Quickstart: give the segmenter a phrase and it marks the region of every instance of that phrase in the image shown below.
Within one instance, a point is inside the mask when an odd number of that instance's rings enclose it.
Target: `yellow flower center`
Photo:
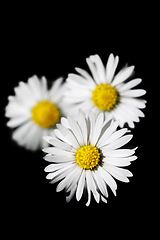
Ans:
[[[101,84],[96,87],[96,88],[93,92],[92,99],[95,105],[101,110],[105,111],[109,111],[113,108],[114,108],[117,103],[118,103],[119,99],[119,94],[117,90],[115,88],[108,84]]]
[[[60,117],[60,111],[58,107],[56,105],[49,101],[40,101],[32,110],[32,119],[39,125],[44,128],[49,128],[53,126],[59,121]]]
[[[92,170],[94,168],[98,166],[99,166],[99,164],[101,159],[101,155],[99,151],[96,147],[93,146],[95,145],[89,145],[87,146],[81,147],[76,153],[76,160],[78,161],[76,161],[80,166],[81,167],[87,170],[90,169]]]

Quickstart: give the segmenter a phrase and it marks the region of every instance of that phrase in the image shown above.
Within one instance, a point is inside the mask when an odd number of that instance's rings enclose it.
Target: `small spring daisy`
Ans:
[[[143,81],[139,78],[137,78],[127,82],[124,82],[132,75],[135,66],[126,67],[122,69],[115,75],[115,73],[119,60],[118,56],[114,57],[113,54],[110,54],[107,64],[105,68],[99,56],[97,55],[93,55],[86,59],[88,65],[92,74],[92,76],[84,70],[79,68],[75,68],[76,70],[82,76],[75,74],[69,74],[67,81],[67,90],[65,94],[65,101],[71,105],[69,115],[74,116],[76,111],[81,108],[87,113],[91,110],[97,114],[103,111],[106,119],[113,118],[116,120],[120,120],[119,124],[121,128],[124,126],[125,122],[128,123],[129,127],[134,128],[134,122],[139,122],[139,117],[144,117],[143,112],[139,109],[145,108],[146,101],[138,98],[146,93],[146,91],[142,89],[131,89]]]
[[[13,138],[18,144],[27,148],[27,149],[34,150],[38,149],[38,148],[47,146],[45,142],[43,141],[42,136],[47,135],[52,135],[54,134],[53,130],[55,126],[59,121],[60,117],[64,115],[65,106],[64,101],[62,104],[62,97],[64,93],[65,88],[65,84],[62,84],[63,79],[61,78],[57,79],[53,84],[50,90],[47,89],[47,81],[44,76],[40,81],[36,76],[32,76],[34,77],[29,78],[27,83],[20,82],[18,87],[15,88],[15,96],[9,96],[9,102],[6,108],[6,117],[9,117],[11,119],[7,122],[7,126],[16,129],[13,133]]]
[[[85,206],[89,206],[91,199],[91,191],[97,203],[101,200],[107,203],[108,191],[109,187],[116,196],[117,184],[115,180],[116,179],[123,182],[129,182],[128,177],[132,177],[132,173],[128,170],[121,167],[130,166],[130,162],[136,159],[135,153],[135,149],[118,149],[130,141],[133,135],[129,134],[125,135],[128,131],[127,127],[116,131],[119,121],[108,121],[104,120],[104,114],[103,112],[96,116],[91,110],[87,118],[83,111],[79,109],[78,120],[76,121],[70,116],[66,118],[62,117],[61,120],[61,124],[57,124],[57,129],[54,129],[55,137],[47,136],[43,137],[47,142],[53,145],[53,147],[44,148],[43,151],[48,154],[43,158],[52,163],[45,168],[45,172],[49,172],[47,178],[53,183],[60,181],[56,190],[58,192],[64,189],[71,193],[65,198],[68,203],[75,193],[78,202],[81,198],[86,188],[88,195],[88,200]]]

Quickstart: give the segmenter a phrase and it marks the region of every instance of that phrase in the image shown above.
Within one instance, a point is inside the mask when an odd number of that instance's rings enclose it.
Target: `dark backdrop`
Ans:
[[[3,180],[6,192],[4,195],[5,204],[7,211],[7,223],[17,221],[14,230],[16,233],[18,226],[25,227],[25,229],[35,228],[37,232],[41,232],[46,224],[47,228],[54,232],[59,224],[62,230],[67,225],[72,229],[67,229],[69,233],[76,227],[82,234],[83,228],[87,229],[88,224],[92,225],[88,232],[100,231],[104,226],[110,232],[111,226],[115,229],[121,225],[123,235],[126,228],[133,233],[133,225],[137,232],[141,230],[142,235],[146,225],[151,219],[150,215],[153,211],[150,202],[150,192],[153,192],[151,180],[151,167],[149,154],[150,142],[150,125],[151,115],[149,114],[151,94],[155,88],[153,76],[153,50],[155,43],[153,40],[156,38],[154,30],[143,17],[139,16],[137,21],[133,20],[133,16],[136,16],[136,10],[131,17],[129,13],[123,20],[119,15],[118,17],[106,18],[105,15],[101,18],[95,14],[90,16],[76,15],[76,13],[68,20],[67,13],[63,18],[63,12],[53,17],[53,16],[58,9],[54,9],[53,13],[44,16],[43,12],[28,12],[24,17],[22,12],[18,17],[14,15],[5,29],[4,42],[2,49],[5,52],[3,60],[4,65],[3,69],[5,73],[1,83],[3,98],[3,114],[4,116],[4,107],[8,104],[7,96],[14,94],[13,88],[17,86],[19,81],[27,82],[27,79],[35,74],[39,77],[44,76],[49,80],[53,80],[60,76],[67,77],[68,73],[74,72],[74,67],[78,67],[88,69],[85,59],[93,54],[99,54],[105,65],[110,53],[120,56],[119,68],[126,64],[135,65],[135,76],[143,79],[139,87],[148,90],[144,98],[148,101],[147,108],[143,110],[146,116],[140,121],[132,131],[134,135],[131,145],[139,147],[136,153],[138,159],[131,164],[128,168],[135,175],[130,179],[130,183],[122,183],[117,181],[118,186],[116,198],[110,191],[107,205],[102,202],[97,204],[92,197],[90,206],[87,209],[84,198],[79,203],[73,198],[70,203],[66,203],[65,198],[66,194],[64,192],[56,193],[55,189],[57,184],[50,185],[43,170],[49,164],[44,161],[42,152],[30,152],[19,146],[11,140],[11,130],[6,127],[7,118],[2,116],[3,121],[2,128],[4,134],[3,139],[4,146],[1,152],[1,157],[6,166],[2,171],[5,174]],[[150,38],[151,34],[152,36],[152,42]],[[38,228],[35,226],[38,222]],[[83,227],[81,228],[80,221]]]

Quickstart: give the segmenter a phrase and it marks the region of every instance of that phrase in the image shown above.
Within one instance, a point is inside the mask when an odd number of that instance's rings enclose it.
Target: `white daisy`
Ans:
[[[65,106],[64,101],[62,104],[62,97],[64,93],[66,84],[62,84],[63,79],[61,78],[57,79],[53,84],[50,90],[47,89],[47,81],[44,76],[40,81],[36,76],[32,76],[34,77],[29,78],[27,83],[20,82],[18,87],[15,88],[15,96],[9,96],[9,102],[6,108],[6,117],[9,117],[10,119],[6,125],[12,128],[16,128],[12,135],[14,140],[20,145],[26,147],[27,149],[34,150],[38,149],[38,148],[47,146],[45,142],[43,141],[42,136],[47,135],[52,135],[52,137],[54,133],[53,131],[55,124],[60,121],[60,117],[64,115]]]
[[[128,128],[124,128],[120,130],[116,130],[120,121],[108,121],[104,120],[104,113],[100,113],[97,117],[91,110],[87,119],[83,110],[79,110],[78,116],[78,120],[76,121],[70,116],[66,118],[62,117],[61,120],[61,124],[57,124],[57,129],[54,129],[55,137],[47,136],[43,137],[47,142],[53,145],[53,147],[44,148],[43,151],[48,154],[43,158],[52,163],[45,168],[45,171],[50,173],[46,177],[53,183],[60,181],[56,190],[58,192],[64,189],[71,194],[65,199],[68,203],[75,193],[78,202],[81,198],[85,189],[88,191],[88,200],[86,205],[89,206],[91,199],[91,191],[97,203],[99,203],[100,199],[106,203],[108,195],[108,189],[109,187],[116,196],[117,184],[115,178],[123,182],[129,182],[128,177],[132,177],[132,173],[128,170],[121,167],[130,166],[130,162],[136,159],[135,153],[135,149],[118,149],[130,141],[132,137],[132,134],[124,135],[128,132]]]
[[[106,67],[104,67],[103,63],[98,55],[93,55],[86,59],[88,65],[92,74],[92,76],[86,71],[79,68],[75,68],[76,70],[82,76],[75,74],[69,74],[67,81],[68,85],[67,90],[65,94],[65,102],[71,105],[69,114],[73,117],[80,108],[84,110],[87,114],[91,110],[97,114],[103,111],[106,119],[113,118],[116,120],[120,120],[120,127],[123,127],[126,121],[128,123],[129,127],[134,128],[134,122],[139,122],[139,117],[144,117],[143,112],[139,109],[145,108],[146,101],[138,98],[146,93],[146,91],[142,89],[130,89],[138,85],[142,81],[139,77],[128,82],[124,82],[132,75],[135,66],[126,67],[121,70],[115,75],[115,73],[119,60],[118,56],[114,57],[113,54],[110,54]]]

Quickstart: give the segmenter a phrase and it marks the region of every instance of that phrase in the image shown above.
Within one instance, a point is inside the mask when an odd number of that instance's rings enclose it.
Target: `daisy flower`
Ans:
[[[85,190],[88,192],[88,200],[86,205],[89,206],[91,199],[91,191],[97,203],[101,200],[106,203],[108,195],[108,187],[112,190],[113,194],[116,195],[117,184],[115,180],[116,179],[123,182],[129,182],[128,177],[132,177],[132,173],[128,170],[121,167],[130,166],[130,162],[136,159],[135,153],[135,149],[119,149],[131,140],[132,136],[131,134],[124,135],[128,132],[127,128],[116,130],[120,121],[108,121],[104,120],[104,114],[103,112],[96,116],[91,110],[87,118],[83,111],[79,110],[77,121],[69,116],[67,118],[61,117],[61,124],[57,124],[57,129],[54,130],[55,136],[56,137],[46,136],[42,138],[54,146],[42,149],[47,155],[43,158],[52,163],[45,168],[45,172],[48,172],[47,178],[53,183],[60,181],[55,190],[58,192],[64,189],[70,194],[66,198],[67,203],[75,194],[78,202],[80,200]]]
[[[7,106],[5,116],[11,119],[7,122],[7,126],[11,128],[16,128],[13,133],[13,138],[18,144],[27,148],[27,149],[34,150],[38,149],[38,148],[47,146],[45,142],[43,141],[42,136],[47,135],[52,135],[54,134],[53,130],[55,126],[59,121],[60,117],[64,115],[65,106],[64,101],[62,104],[62,97],[64,93],[65,88],[65,84],[62,84],[63,79],[61,78],[57,79],[53,84],[50,90],[47,89],[47,81],[44,76],[40,81],[36,76],[32,76],[34,77],[29,78],[27,83],[20,82],[18,87],[15,88],[15,96],[8,96],[9,102]]]
[[[98,55],[93,55],[86,59],[87,63],[92,74],[92,76],[86,71],[79,68],[75,68],[80,75],[74,74],[69,74],[67,80],[67,90],[65,94],[65,102],[71,105],[69,114],[72,116],[81,108],[87,113],[91,110],[97,114],[101,112],[105,112],[105,119],[113,118],[116,120],[120,120],[119,124],[121,128],[124,126],[125,122],[128,123],[129,127],[134,128],[134,122],[139,122],[139,117],[144,117],[144,113],[139,109],[145,108],[146,101],[138,98],[146,93],[146,91],[142,89],[131,89],[140,83],[143,79],[138,78],[125,82],[132,74],[135,66],[125,67],[116,74],[115,73],[119,60],[118,56],[114,57],[111,53],[107,62],[106,68]]]

